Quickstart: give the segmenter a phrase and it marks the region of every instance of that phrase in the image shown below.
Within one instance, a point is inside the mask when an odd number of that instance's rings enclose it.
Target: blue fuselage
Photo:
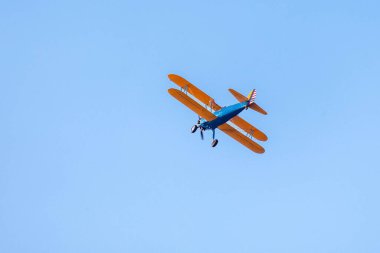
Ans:
[[[237,115],[245,109],[248,103],[246,100],[245,102],[243,102],[228,106],[212,113],[217,117],[217,118],[211,121],[207,121],[203,119],[202,118],[200,126],[204,128],[205,129],[214,129],[221,125],[225,123]]]

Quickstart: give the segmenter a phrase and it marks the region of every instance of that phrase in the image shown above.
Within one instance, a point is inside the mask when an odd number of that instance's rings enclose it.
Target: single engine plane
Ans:
[[[265,152],[264,148],[252,140],[254,138],[260,141],[267,141],[267,136],[261,131],[243,119],[238,115],[243,111],[248,109],[252,109],[266,116],[267,112],[255,103],[256,93],[255,89],[251,91],[247,97],[232,89],[228,89],[238,101],[238,103],[228,106],[222,107],[217,104],[215,100],[185,79],[175,74],[168,74],[169,79],[180,87],[179,89],[170,88],[168,91],[171,95],[198,115],[198,122],[191,128],[191,132],[194,133],[199,129],[201,138],[203,141],[204,137],[203,131],[210,130],[212,131],[212,141],[211,146],[214,147],[218,144],[218,139],[215,138],[215,131],[217,128],[245,146],[252,151],[260,154]]]

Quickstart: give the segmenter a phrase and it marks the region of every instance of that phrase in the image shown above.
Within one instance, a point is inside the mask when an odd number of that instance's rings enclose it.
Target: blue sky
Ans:
[[[379,100],[380,38],[379,1],[369,1],[131,1],[2,1],[0,5],[0,246],[0,252],[290,252],[380,252],[379,155],[380,104]],[[256,101],[270,113],[265,116],[246,110],[241,116],[268,134],[269,141],[263,144],[267,151],[264,155],[256,155],[218,131],[219,144],[214,150],[210,146],[211,135],[207,132],[205,142],[189,132],[198,117],[169,95],[167,89],[175,86],[166,78],[169,73],[179,74],[198,86],[224,106],[236,102],[226,89],[233,88],[245,94],[255,87],[258,93]]]

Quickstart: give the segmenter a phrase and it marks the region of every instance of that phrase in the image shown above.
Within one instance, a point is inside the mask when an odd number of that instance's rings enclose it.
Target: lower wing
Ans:
[[[168,76],[170,80],[176,84],[187,92],[194,96],[197,99],[206,105],[211,106],[212,106],[214,110],[220,110],[221,108],[222,107],[215,103],[214,99],[198,88],[182,77],[174,74],[169,74]]]
[[[226,123],[221,125],[218,128],[225,133],[252,151],[257,153],[261,154],[265,152],[265,149],[255,142],[250,138],[246,136],[240,132],[236,129]]]
[[[171,94],[171,95],[190,109],[201,117],[208,121],[210,121],[216,118],[216,116],[209,111],[198,103],[183,92],[173,88],[172,88],[167,91]]]
[[[238,116],[233,117],[235,118],[230,119],[231,122],[246,132],[250,134],[255,138],[261,141],[267,141],[268,139],[268,137],[261,131],[246,121],[240,117]]]

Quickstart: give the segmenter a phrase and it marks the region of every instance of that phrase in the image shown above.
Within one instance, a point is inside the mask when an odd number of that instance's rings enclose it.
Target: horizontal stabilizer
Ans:
[[[253,104],[249,105],[249,109],[250,108],[264,115],[267,115],[267,112],[255,103],[251,103]]]
[[[248,101],[248,99],[247,97],[232,89],[229,89],[229,90],[234,97],[240,102]],[[254,110],[264,115],[267,115],[267,112],[259,106],[254,102],[251,102],[253,103],[249,105],[249,108]]]
[[[248,100],[246,96],[244,96],[238,92],[232,89],[229,89],[229,90],[234,97],[240,102],[243,102]]]

